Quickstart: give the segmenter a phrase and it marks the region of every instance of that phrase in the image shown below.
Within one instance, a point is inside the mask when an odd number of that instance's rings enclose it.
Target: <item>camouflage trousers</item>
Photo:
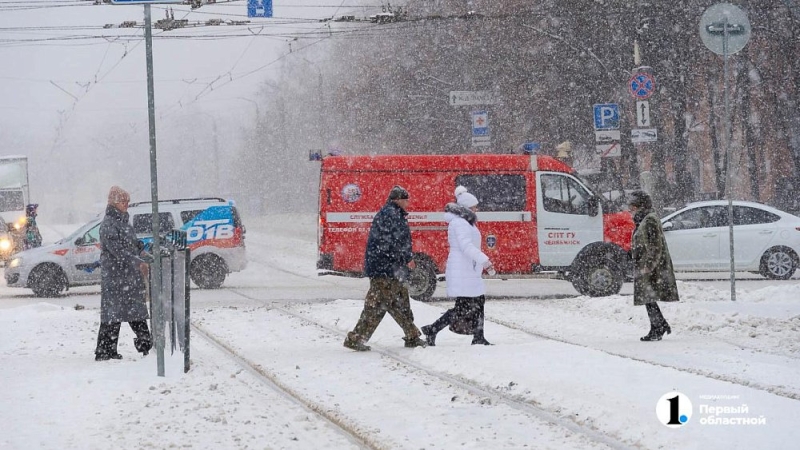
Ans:
[[[413,340],[421,336],[421,332],[414,324],[414,317],[410,305],[409,297],[407,288],[397,279],[385,277],[370,278],[370,288],[366,296],[364,307],[360,317],[353,331],[348,334],[348,339],[354,342],[358,340],[365,342],[369,340],[387,312],[388,312],[402,329],[405,335],[404,340]]]

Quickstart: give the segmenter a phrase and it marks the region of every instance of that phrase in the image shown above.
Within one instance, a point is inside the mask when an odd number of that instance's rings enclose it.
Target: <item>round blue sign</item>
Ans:
[[[655,90],[655,81],[652,75],[645,73],[636,73],[629,81],[629,86],[631,94],[636,98],[642,100],[646,99],[652,96]]]

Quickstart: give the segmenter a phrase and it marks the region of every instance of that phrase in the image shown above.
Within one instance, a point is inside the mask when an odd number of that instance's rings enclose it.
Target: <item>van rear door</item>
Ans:
[[[553,172],[537,172],[537,199],[536,214],[538,246],[541,265],[547,267],[569,267],[582,248],[593,242],[603,241],[603,220],[602,207],[594,216],[590,216],[590,202],[591,192],[574,177],[565,173]]]

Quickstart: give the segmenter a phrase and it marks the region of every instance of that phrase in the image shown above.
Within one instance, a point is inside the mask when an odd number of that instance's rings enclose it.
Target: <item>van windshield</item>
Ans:
[[[25,209],[25,205],[22,191],[8,190],[0,190],[0,212],[15,211],[21,211]]]
[[[572,174],[580,179],[583,184],[591,190],[593,194],[599,198],[603,206],[603,211],[607,213],[615,213],[627,210],[626,197],[626,190],[622,189],[614,184],[612,179],[602,173],[577,174]]]

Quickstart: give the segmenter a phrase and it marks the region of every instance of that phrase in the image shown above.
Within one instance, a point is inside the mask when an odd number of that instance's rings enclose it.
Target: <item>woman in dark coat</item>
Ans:
[[[136,335],[134,342],[136,349],[145,356],[152,347],[152,342],[147,323],[148,313],[145,301],[145,289],[144,275],[147,271],[147,263],[140,255],[134,230],[129,223],[127,210],[130,198],[127,192],[115,186],[110,189],[105,216],[100,227],[100,240],[102,248],[100,262],[102,279],[101,284],[101,318],[96,351],[96,361],[123,358],[117,351],[117,346],[121,322],[127,322]]]
[[[663,335],[671,333],[671,328],[662,314],[657,304],[658,301],[679,301],[678,292],[671,259],[659,218],[653,210],[652,201],[649,195],[643,191],[636,191],[631,194],[629,205],[636,228],[633,235],[631,253],[636,271],[634,283],[634,305],[645,305],[651,324],[650,332],[641,338],[642,341],[660,341]]]

